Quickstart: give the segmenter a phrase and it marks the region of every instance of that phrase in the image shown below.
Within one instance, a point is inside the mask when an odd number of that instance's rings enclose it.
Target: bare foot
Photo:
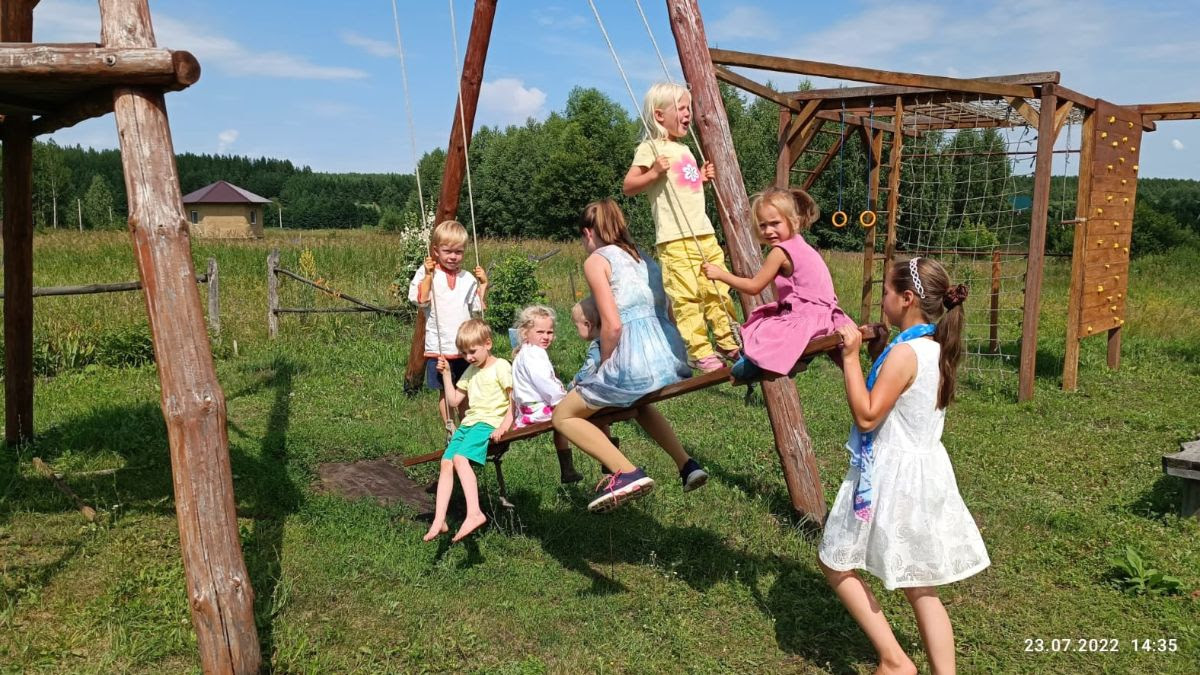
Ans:
[[[875,670],[875,675],[916,675],[918,671],[914,663],[905,656],[904,661],[892,663],[881,663],[879,667]]]
[[[444,523],[439,526],[435,523],[424,536],[423,540],[427,542],[433,540],[438,536],[447,532],[448,532],[448,528]]]
[[[461,527],[452,539],[452,542],[457,542],[468,536],[477,529],[487,522],[487,518],[481,513],[475,516],[468,516],[464,521]]]

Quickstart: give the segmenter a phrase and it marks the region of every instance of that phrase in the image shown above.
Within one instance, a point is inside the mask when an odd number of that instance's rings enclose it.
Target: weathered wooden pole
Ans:
[[[750,224],[749,202],[732,142],[729,125],[714,74],[702,21],[696,0],[667,0],[667,7],[684,75],[690,87],[699,125],[701,145],[708,160],[713,162],[716,170],[715,188],[718,196],[719,212],[735,274],[749,277],[762,265],[762,255]],[[826,516],[826,506],[810,438],[807,433],[802,408],[794,383],[787,377],[762,383],[764,396],[793,509],[801,516],[820,524]],[[740,294],[743,309],[747,314],[758,305],[774,299],[774,291],[769,287],[758,297]]]
[[[468,145],[473,134],[473,126],[496,7],[498,0],[476,0],[460,81],[460,97],[454,108],[452,125],[435,219],[435,223],[455,218],[467,160]],[[419,387],[424,371],[424,347],[425,317],[423,312],[418,312],[415,320],[405,380],[409,388]]]
[[[33,289],[32,150],[31,115],[6,115],[3,126],[3,251],[4,277],[5,439],[10,446],[31,439],[33,434]],[[7,0],[0,5],[0,42],[28,42],[32,40],[33,10],[38,0]]]
[[[273,340],[278,334],[278,321],[277,310],[279,306],[278,295],[278,277],[277,272],[279,260],[279,252],[277,248],[270,251],[267,260],[267,295],[268,307],[267,315],[268,337]]]
[[[1030,229],[1024,299],[1019,376],[1018,401],[1024,401],[1033,398],[1036,363],[1040,297],[1044,265],[1044,251],[1051,181],[1052,157],[1056,134],[1053,111],[1057,109],[1057,97],[1054,84],[1046,83],[1041,88],[1040,110],[1047,112],[1039,117]]]
[[[162,89],[122,87],[112,91],[129,207],[129,224],[145,296],[161,388],[161,400],[168,433],[176,507],[189,606],[205,673],[257,673],[262,663],[253,610],[254,595],[242,556],[235,508],[226,423],[226,405],[222,389],[217,381],[190,249],[190,240]],[[155,47],[155,40],[147,0],[99,0],[103,45],[111,47]]]
[[[219,278],[217,262],[215,258],[209,258],[207,268],[206,283],[208,294],[208,313],[209,327],[213,335],[219,335],[221,331],[220,319],[219,296]]]

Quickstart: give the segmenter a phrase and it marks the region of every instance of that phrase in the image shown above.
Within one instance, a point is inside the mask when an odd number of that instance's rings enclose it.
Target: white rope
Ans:
[[[460,127],[462,138],[469,206],[472,234],[472,240],[475,256],[476,266],[480,267],[480,261],[474,204],[473,199],[473,191],[470,166],[468,141],[463,103],[462,78],[462,66],[459,65],[457,32],[454,8],[454,0],[448,0],[451,30],[458,89],[458,110]]]
[[[396,0],[391,0],[394,27],[401,66],[402,82],[410,136],[410,146],[417,188],[420,212],[420,221],[423,227],[428,225],[418,159],[414,120],[412,110],[405,57],[398,16],[398,10]]]

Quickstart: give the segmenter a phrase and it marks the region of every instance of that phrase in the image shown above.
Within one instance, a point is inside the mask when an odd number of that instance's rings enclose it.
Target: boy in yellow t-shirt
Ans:
[[[723,364],[709,341],[707,329],[710,325],[719,350],[725,358],[736,359],[739,355],[731,324],[734,311],[727,284],[706,279],[698,272],[702,263],[709,263],[725,269],[724,255],[716,240],[713,227],[705,212],[703,184],[715,176],[710,161],[699,167],[688,147],[677,140],[686,136],[691,120],[691,95],[683,86],[671,83],[657,83],[645,95],[643,115],[647,125],[647,136],[638,147],[623,184],[624,195],[632,196],[646,192],[650,200],[656,231],[656,248],[662,269],[664,290],[670,298],[675,321],[687,348],[691,364],[705,372],[719,369]]]
[[[456,346],[469,365],[456,384],[452,382],[452,373],[445,356],[439,356],[437,367],[442,376],[446,399],[453,408],[467,400],[467,413],[451,438],[441,461],[441,469],[438,481],[434,521],[423,539],[428,542],[448,530],[445,519],[456,473],[461,484],[467,507],[467,514],[453,541],[459,541],[486,523],[487,519],[480,509],[476,477],[471,462],[484,466],[490,441],[499,439],[511,427],[513,418],[510,400],[512,385],[512,366],[507,360],[493,356],[491,352],[493,346],[491,332],[486,323],[478,319],[470,319],[461,324],[456,337]]]

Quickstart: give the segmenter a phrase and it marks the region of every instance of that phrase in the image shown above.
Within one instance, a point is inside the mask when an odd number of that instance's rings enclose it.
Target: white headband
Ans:
[[[921,299],[925,299],[925,292],[918,273],[918,263],[919,257],[914,257],[909,262],[909,271],[917,294]]]

